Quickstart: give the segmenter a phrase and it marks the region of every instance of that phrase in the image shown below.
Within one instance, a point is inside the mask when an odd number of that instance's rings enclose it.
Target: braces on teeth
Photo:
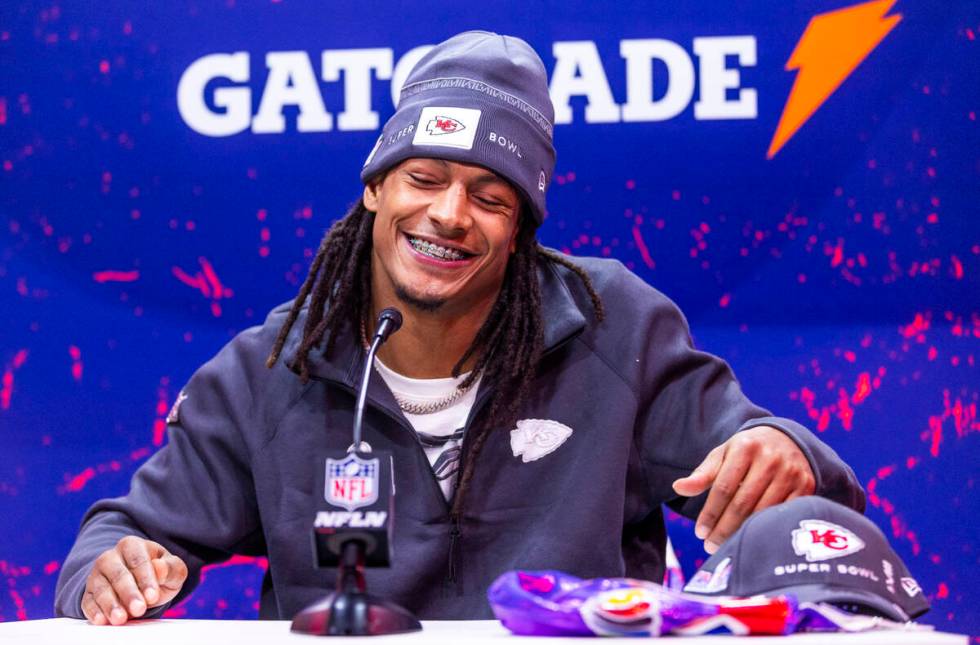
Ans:
[[[463,259],[467,256],[453,249],[449,249],[413,237],[409,237],[410,244],[418,251],[433,257],[455,261]]]

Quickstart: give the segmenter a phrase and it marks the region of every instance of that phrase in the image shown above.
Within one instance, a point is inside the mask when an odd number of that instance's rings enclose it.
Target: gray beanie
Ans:
[[[509,180],[521,193],[538,225],[544,220],[546,190],[551,181],[555,160],[553,141],[554,110],[549,96],[547,74],[541,59],[527,43],[519,38],[482,31],[469,31],[457,35],[437,45],[416,64],[402,88],[397,110],[385,125],[361,172],[361,179],[365,184],[373,177],[406,159],[416,157],[437,158],[481,165]]]

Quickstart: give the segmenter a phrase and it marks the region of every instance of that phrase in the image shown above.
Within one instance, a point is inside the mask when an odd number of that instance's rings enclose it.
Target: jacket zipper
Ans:
[[[454,513],[451,520],[450,540],[448,562],[448,582],[453,584],[457,583],[459,566],[458,561],[459,550],[458,549],[458,543],[460,536],[459,515]]]
[[[454,585],[458,583],[460,575],[460,558],[461,518],[459,513],[451,511],[450,541],[449,545],[448,560],[447,582]],[[490,396],[491,390],[488,388],[481,392],[472,409],[466,427],[468,432],[476,415],[485,405]],[[465,466],[468,453],[466,435],[464,434],[461,457],[459,467],[458,476],[454,485],[454,494],[458,493],[459,479],[462,475]],[[542,353],[542,358],[561,347],[578,335],[573,333]]]
[[[450,540],[448,556],[447,582],[454,585],[458,583],[460,575],[460,559],[461,517],[460,513],[450,510]],[[480,392],[470,412],[466,427],[467,432],[471,429],[473,421],[489,399],[492,389],[489,387]],[[454,494],[453,501],[450,506],[455,505],[455,497],[458,493],[460,481],[465,468],[468,450],[467,434],[464,433],[461,450],[458,474],[453,486]]]

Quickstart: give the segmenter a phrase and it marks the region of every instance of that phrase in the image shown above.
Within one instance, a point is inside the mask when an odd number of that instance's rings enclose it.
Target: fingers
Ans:
[[[120,594],[131,614],[135,617],[141,616],[151,606],[159,600],[159,592],[157,578],[153,568],[150,563],[151,557],[151,545],[163,550],[158,544],[132,536],[120,539],[117,548],[136,585],[139,596]]]
[[[752,512],[754,513],[801,496],[813,495],[816,488],[816,482],[812,471],[802,454],[793,455],[779,457],[772,466],[773,478],[765,492],[757,502]]]
[[[750,457],[743,451],[734,450],[728,452],[711,487],[710,493],[702,510],[697,519],[695,527],[695,533],[698,538],[705,539],[709,537],[732,499],[738,491],[739,486],[749,469],[751,462]]]
[[[95,625],[122,625],[129,619],[142,617],[149,608],[164,604],[175,597],[187,576],[187,568],[183,561],[169,553],[165,548],[154,542],[133,536],[120,539],[115,547],[104,552],[98,557],[86,582],[86,588],[82,601],[83,614]]]
[[[676,493],[685,497],[692,497],[700,494],[709,488],[715,479],[723,462],[726,448],[726,443],[713,449],[689,476],[675,480],[672,485]]]
[[[110,581],[100,573],[93,573],[87,582],[85,595],[83,599],[83,607],[88,606],[93,615],[90,619],[95,624],[105,624],[105,622],[96,622],[96,616],[101,615],[102,620],[114,625],[124,624],[128,618],[127,612],[121,604]]]
[[[91,591],[86,588],[81,603],[81,608],[84,615],[88,621],[95,625],[104,625],[108,623],[106,616],[98,606]]]
[[[166,552],[164,557],[153,559],[151,563],[160,586],[160,597],[157,604],[163,604],[173,599],[181,589],[188,575],[188,570],[185,563],[180,558]]]
[[[712,555],[724,541],[728,539],[755,510],[760,500],[771,491],[774,474],[771,468],[756,464],[750,467],[744,479],[737,486],[737,490],[725,507],[723,512],[705,540],[705,550]]]
[[[788,500],[797,495],[792,495],[793,491],[793,483],[786,478],[775,477],[764,493],[757,502],[752,512],[754,513],[760,511]]]
[[[815,490],[815,476],[804,454],[786,434],[775,428],[764,426],[758,426],[738,433],[722,446],[727,446],[722,463],[695,528],[696,535],[705,541],[706,552],[712,553],[740,527],[745,520],[755,512],[800,496],[813,494]]]
[[[118,548],[104,553],[96,562],[97,570],[110,584],[115,597],[124,610],[134,617],[142,616],[146,610],[146,603],[134,577]],[[121,624],[112,620],[113,616],[109,616],[111,624]],[[121,622],[125,622],[126,615]]]

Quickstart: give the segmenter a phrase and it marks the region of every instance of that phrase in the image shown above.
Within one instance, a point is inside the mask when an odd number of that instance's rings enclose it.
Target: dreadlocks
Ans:
[[[481,373],[485,381],[494,386],[485,423],[477,424],[469,438],[468,454],[453,503],[453,513],[457,514],[472,475],[475,461],[492,428],[511,425],[528,394],[543,348],[543,327],[537,269],[539,263],[552,262],[568,268],[581,279],[591,299],[597,321],[604,319],[604,308],[588,274],[566,258],[538,245],[533,218],[522,212],[515,251],[511,256],[499,296],[473,342],[453,368],[452,374],[458,377],[467,361],[475,357],[475,367],[459,387],[469,387]],[[278,335],[266,364],[271,368],[279,358],[288,335],[308,297],[309,305],[301,341],[291,368],[305,381],[309,378],[308,353],[327,337],[326,352],[336,344],[338,324],[346,320],[353,329],[359,329],[370,310],[370,271],[374,215],[359,199],[345,217],[335,223],[323,239],[306,278]]]

